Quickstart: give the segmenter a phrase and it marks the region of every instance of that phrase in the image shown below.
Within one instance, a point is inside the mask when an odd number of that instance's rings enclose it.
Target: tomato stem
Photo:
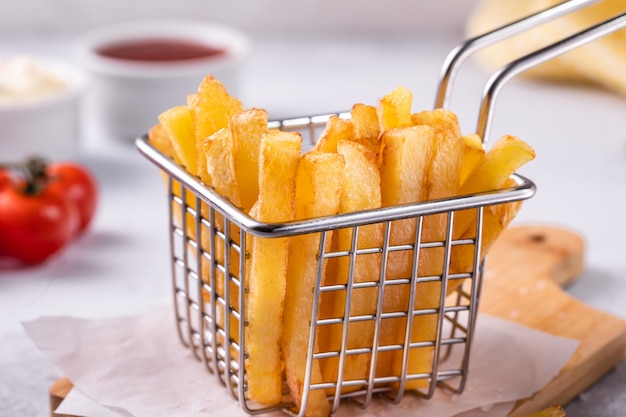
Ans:
[[[23,193],[29,195],[37,195],[41,193],[49,182],[51,178],[47,174],[47,163],[43,158],[37,157],[30,157],[25,162],[17,163],[6,163],[0,164],[0,169],[16,172],[23,177],[25,181],[25,185],[22,190]]]

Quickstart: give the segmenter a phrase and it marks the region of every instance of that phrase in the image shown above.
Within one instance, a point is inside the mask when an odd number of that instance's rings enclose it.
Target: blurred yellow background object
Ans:
[[[621,30],[571,51],[527,71],[527,75],[553,81],[591,83],[626,95],[626,31]],[[477,53],[478,60],[486,68],[492,71],[511,61],[626,11],[626,0],[604,0],[561,17],[500,42]],[[520,1],[480,0],[476,5],[466,24],[466,36],[473,36],[482,34],[516,20],[556,5],[563,0],[532,0]]]

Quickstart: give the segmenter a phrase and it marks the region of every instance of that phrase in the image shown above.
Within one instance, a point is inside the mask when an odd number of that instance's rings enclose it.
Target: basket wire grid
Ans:
[[[483,268],[481,253],[483,215],[486,207],[528,199],[535,194],[535,184],[519,174],[512,175],[516,185],[508,189],[280,224],[259,222],[246,214],[150,145],[144,136],[135,142],[140,151],[167,175],[170,216],[170,232],[174,305],[180,340],[222,383],[248,414],[258,414],[280,409],[289,413],[303,415],[312,390],[325,390],[335,412],[341,399],[349,397],[359,406],[368,407],[375,393],[381,393],[392,402],[400,402],[408,384],[417,382],[416,394],[429,399],[438,386],[457,394],[462,393],[467,380],[472,337],[476,322]],[[256,404],[247,396],[246,365],[246,316],[248,238],[253,237],[267,239],[291,237],[311,233],[320,234],[316,277],[310,323],[302,323],[310,328],[305,378],[298,413],[285,388],[284,401],[269,406]],[[505,82],[524,70],[626,26],[626,14],[622,14],[512,62],[494,74],[485,86],[478,117],[477,133],[486,141],[496,96]],[[456,72],[460,64],[470,53],[504,38],[594,2],[590,1],[570,0],[468,41],[451,51],[443,67],[435,107],[446,107]],[[270,127],[299,132],[312,144],[331,117],[324,115],[270,122]],[[454,220],[459,211],[476,208],[475,237],[467,239],[453,239]],[[390,242],[390,230],[394,222],[413,218],[417,226],[413,242],[399,245]],[[343,337],[340,349],[316,350],[315,339],[322,328],[341,325]],[[356,282],[354,278],[355,265],[366,256],[375,256],[380,264],[377,282]],[[323,283],[324,267],[330,260],[344,259],[349,265],[347,282],[333,285]],[[348,329],[366,322],[373,330],[372,345],[362,348],[348,348],[346,340]],[[368,314],[351,314],[351,302],[356,293],[367,290],[377,292],[377,310]],[[412,257],[411,273],[399,278],[387,279],[388,257],[405,252]],[[338,361],[338,372],[334,380],[311,384],[313,363],[327,360]],[[383,305],[385,293],[395,286],[400,286],[408,292],[408,307],[402,311],[387,311]],[[366,355],[370,364],[367,374],[357,379],[343,379],[347,358],[353,355]],[[473,264],[467,271],[453,271],[450,266],[451,252],[460,246],[473,250]],[[377,375],[376,364],[382,355],[400,354],[402,371],[392,375]],[[404,338],[398,343],[381,343],[380,332],[385,325],[399,319],[404,321]],[[411,338],[412,329],[424,316],[436,319],[436,333],[429,339],[416,341]],[[422,372],[409,372],[408,359],[411,352],[420,349],[430,351],[432,366]],[[436,283],[439,293],[438,304],[420,308],[413,303],[426,283]],[[344,316],[322,317],[322,301],[328,293],[345,301]],[[358,233],[371,226],[380,227],[383,232],[382,245],[375,247],[360,247]],[[438,251],[442,268],[434,274],[419,273],[420,253]],[[434,216],[442,217],[444,226],[439,240],[427,241],[422,237],[422,225]],[[352,246],[344,251],[328,247],[327,242],[337,230],[349,230]],[[340,117],[348,118],[350,113],[340,113]]]

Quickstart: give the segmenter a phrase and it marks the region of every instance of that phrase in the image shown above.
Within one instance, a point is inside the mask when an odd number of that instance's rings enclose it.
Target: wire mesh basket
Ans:
[[[245,260],[249,254],[246,243],[251,236],[272,239],[320,233],[319,270],[326,260],[344,258],[354,265],[358,257],[375,256],[380,263],[379,280],[375,282],[355,282],[352,266],[347,283],[339,285],[322,285],[322,271],[318,270],[310,321],[312,337],[324,326],[357,326],[365,322],[374,336],[372,346],[348,350],[345,343],[339,351],[314,351],[314,343],[310,342],[307,363],[334,359],[340,363],[336,380],[317,384],[308,383],[303,393],[302,405],[312,390],[325,390],[338,406],[340,398],[351,397],[366,407],[375,393],[384,392],[397,401],[401,400],[406,384],[420,387],[417,392],[429,399],[438,384],[457,394],[462,392],[466,380],[472,335],[475,326],[482,273],[481,246],[483,208],[488,206],[526,199],[534,195],[534,183],[515,174],[516,186],[509,189],[469,196],[371,210],[282,224],[269,224],[256,221],[192,177],[142,140],[139,145],[147,157],[155,161],[168,175],[168,194],[171,202],[170,223],[173,292],[179,335],[184,345],[215,374],[240,402],[243,409],[252,414],[270,411],[277,408],[288,409],[293,405],[289,400],[271,407],[258,406],[246,396],[246,299],[248,291],[245,284],[248,271]],[[458,211],[476,208],[477,235],[470,239],[452,239],[454,217]],[[404,251],[413,258],[415,267],[411,274],[400,279],[386,280],[386,259]],[[414,218],[418,225],[414,242],[395,246],[390,242],[389,232],[393,222]],[[350,315],[351,298],[364,291],[375,291],[379,301],[375,314]],[[450,255],[457,246],[471,247],[475,262],[468,271],[453,273],[450,269]],[[434,216],[445,216],[445,239],[438,241],[423,241],[420,237],[423,224]],[[345,300],[345,317],[320,317],[321,301],[327,294],[336,294]],[[441,271],[437,275],[421,274],[417,266],[420,252],[440,251]],[[385,311],[382,301],[393,286],[406,291],[409,307],[404,311]],[[355,379],[343,378],[349,356],[366,356],[371,364],[366,375]],[[380,344],[381,329],[400,319],[404,322],[406,339],[393,344]],[[358,240],[359,230],[379,224],[384,236],[381,247],[361,247]],[[352,251],[330,250],[325,243],[337,230],[349,230],[353,238]],[[376,375],[376,362],[397,351],[402,359],[397,375]],[[412,352],[421,350],[433,358],[429,368],[414,372],[408,371],[408,359]],[[414,309],[414,301],[428,285],[437,287],[437,304]],[[434,332],[427,340],[411,341],[412,327],[430,320],[435,320]],[[286,121],[290,128],[321,129],[324,123],[301,119],[296,123]],[[223,259],[213,255],[219,246],[225,248]],[[455,287],[452,295],[448,295],[450,287]]]
[[[172,282],[179,337],[184,345],[217,377],[248,414],[257,414],[279,409],[304,416],[310,396],[320,391],[330,400],[333,413],[345,397],[366,408],[377,393],[398,403],[409,390],[429,399],[439,387],[454,393],[462,393],[468,376],[468,366],[479,301],[483,270],[482,237],[483,216],[487,207],[529,199],[536,192],[534,183],[521,175],[513,174],[514,186],[507,189],[279,224],[258,222],[153,148],[144,136],[136,141],[139,150],[165,173],[170,214],[169,234],[171,243]],[[286,385],[284,399],[273,404],[259,405],[248,396],[247,363],[251,358],[246,339],[249,266],[248,262],[250,239],[282,239],[310,234],[318,235],[317,268],[309,321],[301,324],[309,329],[304,381],[297,408],[289,397]],[[519,72],[624,26],[624,16],[620,16],[510,63],[489,80],[482,100],[477,131],[483,139],[487,137],[495,96],[505,82]],[[569,1],[462,44],[449,55],[442,74],[435,107],[446,107],[452,80],[458,66],[468,54],[481,47],[582,6],[591,2]],[[311,144],[318,137],[331,114],[270,122],[271,127],[300,132]],[[453,234],[455,217],[474,208],[475,234],[470,238],[455,238]],[[390,239],[390,230],[395,223],[408,220],[416,223],[413,241],[395,245]],[[324,270],[330,262],[343,262],[349,266],[346,282],[330,284],[323,282]],[[375,259],[377,280],[365,282],[355,281],[355,265],[366,257]],[[412,267],[406,275],[390,279],[388,275],[389,259],[402,254],[410,258]],[[319,334],[333,327],[340,329],[341,339],[338,345],[325,349],[315,342]],[[460,248],[472,251],[473,263],[463,270],[452,268],[452,253]],[[383,236],[380,245],[363,247],[358,239],[368,227],[379,227]],[[364,292],[374,293],[375,311],[361,314],[351,307]],[[329,379],[315,382],[312,376],[314,367],[326,362],[334,362],[335,374]],[[371,345],[350,347],[346,340],[350,330],[371,333]],[[443,226],[439,238],[431,240],[423,238],[423,225],[436,217]],[[340,230],[352,237],[349,250],[339,250],[326,243]],[[430,251],[437,254],[440,263],[435,271],[420,270],[419,259]],[[383,300],[394,292],[406,296],[406,309],[389,310]],[[341,315],[325,314],[324,302],[329,296],[346,304]],[[402,337],[392,341],[383,337],[384,330],[400,323]],[[351,365],[359,357],[368,363],[365,373],[351,374]],[[418,369],[410,365],[413,355],[427,357],[427,366]],[[394,373],[379,373],[376,365],[391,360]],[[416,303],[425,293],[435,297],[428,303]],[[420,327],[431,329],[417,338],[413,336]]]

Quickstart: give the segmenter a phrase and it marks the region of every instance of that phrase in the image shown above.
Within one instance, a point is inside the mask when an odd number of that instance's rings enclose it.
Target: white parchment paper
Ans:
[[[66,317],[46,317],[23,323],[26,331],[41,351],[76,385],[57,411],[64,414],[92,417],[102,416],[171,417],[246,416],[219,381],[206,370],[178,340],[171,307],[165,307],[145,316],[94,320]],[[424,415],[442,417],[453,416],[471,410],[467,415],[488,417],[506,416],[516,400],[529,397],[556,376],[578,346],[578,341],[554,336],[488,315],[479,315],[470,364],[468,384],[463,394],[459,396],[438,392],[432,400],[423,400],[407,394],[399,405],[393,405],[382,399],[377,399],[366,411],[347,403],[340,407],[337,416],[411,416]]]

